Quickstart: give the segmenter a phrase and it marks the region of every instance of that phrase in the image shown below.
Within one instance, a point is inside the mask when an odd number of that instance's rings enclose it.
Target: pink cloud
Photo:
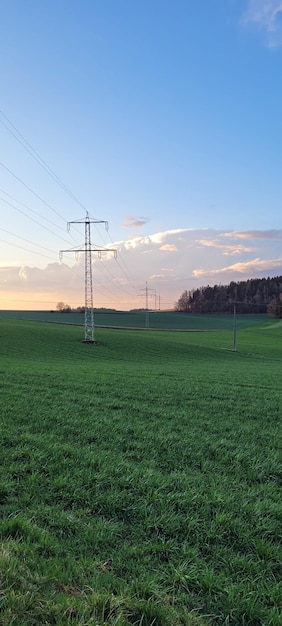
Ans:
[[[241,262],[226,266],[222,268],[212,269],[202,269],[202,268],[193,270],[192,275],[198,278],[201,277],[211,277],[223,274],[230,272],[242,274],[246,274],[250,275],[256,273],[267,271],[277,268],[282,268],[282,258],[275,259],[269,260],[263,260],[258,258],[251,261],[245,262]]]
[[[149,222],[148,218],[144,217],[125,216],[124,221],[122,225],[123,228],[140,228],[144,225]]]

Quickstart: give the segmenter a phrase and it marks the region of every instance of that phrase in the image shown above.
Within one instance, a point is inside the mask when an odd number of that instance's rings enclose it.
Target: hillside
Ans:
[[[235,300],[236,301],[238,313],[266,313],[270,305],[282,306],[280,299],[280,295],[282,292],[282,276],[277,276],[272,278],[250,279],[246,281],[232,282],[228,285],[218,285],[202,287],[188,291],[184,291],[177,302],[175,307],[177,311],[193,313],[218,313],[231,312]],[[277,315],[279,318],[279,310]]]

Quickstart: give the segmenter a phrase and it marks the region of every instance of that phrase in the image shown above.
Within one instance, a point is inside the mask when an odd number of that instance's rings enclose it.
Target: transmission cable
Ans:
[[[27,209],[42,219],[49,223],[56,228],[65,232],[65,228],[59,226],[50,220],[33,209],[26,204],[11,195],[4,190],[0,188],[0,192],[3,193],[11,199]],[[6,202],[4,199],[2,201]],[[25,212],[24,215],[26,215]],[[18,210],[20,209],[15,209]],[[30,216],[25,216],[28,217]]]
[[[118,257],[116,258],[116,262],[122,272],[135,291],[136,291],[136,285],[132,284],[132,280],[135,281],[135,278],[130,271],[125,262],[119,250]],[[127,274],[125,271],[121,266],[119,262],[119,258],[121,260],[127,271]],[[109,229],[108,230],[110,240],[113,245],[116,245],[111,236]],[[105,239],[102,235],[102,237],[105,242]]]
[[[0,197],[0,201],[4,202],[6,204],[25,216],[26,218],[35,223],[48,232],[49,232],[54,236],[58,238],[62,241],[64,241],[68,244],[69,244],[69,240],[65,239],[61,236],[55,233],[47,227],[36,220],[17,207],[15,206],[11,203],[3,198]]]
[[[0,119],[1,124],[8,130],[20,144],[59,185],[74,201],[86,211],[86,207],[81,202],[56,174],[52,169],[33,147],[0,108],[1,114],[14,130],[14,132]],[[43,202],[60,217],[65,220],[62,216],[29,187],[10,170],[4,164],[0,162],[3,167],[28,189],[39,199]],[[117,263],[121,270],[127,278],[128,282],[130,283],[134,290],[136,290],[136,286],[131,282],[130,275],[133,280],[135,279],[121,255],[120,258],[128,273],[127,277],[118,260]],[[112,243],[114,243],[111,237],[110,238]]]
[[[116,279],[114,275],[111,271],[107,266],[103,259],[100,259],[100,263],[101,262],[103,267],[115,282],[115,278]],[[127,289],[125,285],[120,285],[116,288],[123,289],[124,293],[131,295],[133,294]],[[134,291],[136,294],[136,289],[134,286]]]
[[[84,205],[63,182],[46,162],[27,140],[25,138],[22,134],[9,119],[1,109],[0,111],[1,115],[5,118],[12,128],[16,131],[17,135],[0,119],[0,123],[8,130],[20,144],[53,179],[72,199],[86,211],[86,209]]]
[[[46,255],[42,253],[34,251],[14,243],[1,239],[0,241],[5,244],[16,247],[23,250],[28,252],[34,254],[47,258],[54,261],[57,260],[52,257]],[[15,235],[13,235],[17,237],[19,236]],[[37,244],[33,244],[31,245],[35,245]],[[1,230],[3,230],[2,228]]]

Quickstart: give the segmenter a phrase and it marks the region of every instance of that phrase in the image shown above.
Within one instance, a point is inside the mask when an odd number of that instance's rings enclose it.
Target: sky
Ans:
[[[54,309],[60,300],[74,307],[84,304],[84,252],[73,252],[84,247],[86,210],[91,219],[92,259],[94,306],[128,309],[144,307],[147,284],[150,308],[173,308],[183,291],[199,287],[282,274],[282,153],[281,149],[282,119],[282,0],[47,0],[0,0],[0,309]]]

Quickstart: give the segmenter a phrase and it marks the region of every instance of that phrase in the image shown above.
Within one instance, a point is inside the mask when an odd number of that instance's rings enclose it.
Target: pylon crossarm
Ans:
[[[117,250],[109,248],[84,248],[72,247],[74,248],[61,250],[59,252],[60,260],[64,252],[89,252],[98,253],[109,252],[114,254],[114,258],[117,258]]]
[[[109,230],[109,225],[108,221],[104,220],[97,219],[93,219],[88,217],[89,218],[84,218],[67,222],[67,228],[68,232],[70,229],[70,225],[73,224],[81,223],[86,224],[84,223],[91,224],[104,224],[107,231]]]

